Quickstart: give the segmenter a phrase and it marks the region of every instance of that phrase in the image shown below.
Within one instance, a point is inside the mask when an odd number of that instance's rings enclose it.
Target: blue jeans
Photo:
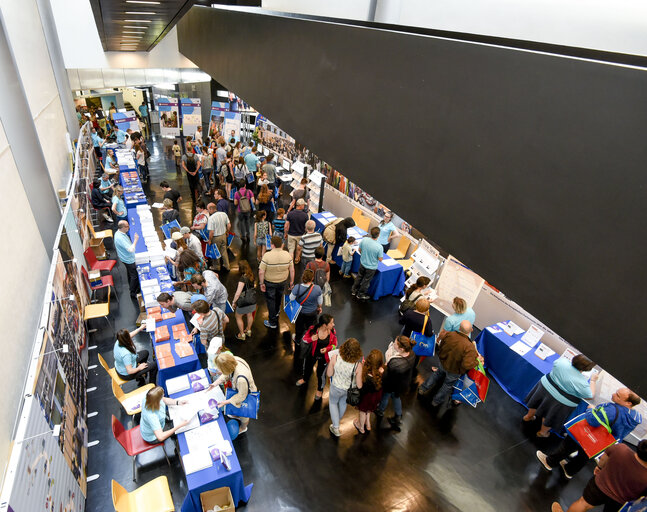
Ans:
[[[351,273],[351,269],[353,261],[352,259],[349,261],[343,261],[341,267],[341,271],[343,275],[348,275]]]
[[[268,322],[273,325],[278,325],[278,318],[285,288],[287,282],[276,283],[265,281],[266,290],[265,294],[268,312]]]
[[[402,403],[398,393],[392,392],[384,392],[380,403],[377,408],[377,412],[379,415],[383,415],[386,408],[391,397],[393,401],[394,412],[396,416],[402,416]]]
[[[460,379],[461,375],[448,372],[441,365],[436,372],[433,372],[423,383],[420,388],[423,393],[434,387],[439,381],[443,382],[441,388],[433,395],[432,404],[434,406],[442,405],[448,401],[453,392],[454,384]]]
[[[342,418],[345,412],[347,404],[346,400],[347,396],[347,390],[342,390],[331,384],[329,394],[329,407],[332,423],[335,428],[339,428],[341,418]]]
[[[251,212],[238,212],[238,220],[239,224],[238,226],[240,233],[240,238],[247,240],[249,239],[249,235],[251,223]]]

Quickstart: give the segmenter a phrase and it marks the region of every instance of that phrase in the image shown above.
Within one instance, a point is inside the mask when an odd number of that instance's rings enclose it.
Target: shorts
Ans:
[[[584,489],[582,497],[589,505],[598,506],[606,505],[604,510],[607,511],[619,510],[622,505],[611,498],[601,490],[600,490],[595,481],[596,477],[594,475],[589,481]],[[613,507],[617,504],[617,508]]]

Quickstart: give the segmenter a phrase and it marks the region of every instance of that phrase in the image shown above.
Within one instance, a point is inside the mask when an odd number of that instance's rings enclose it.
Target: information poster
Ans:
[[[130,129],[134,131],[139,131],[139,124],[136,115],[134,111],[127,111],[124,113],[118,112],[113,115],[114,121],[118,128],[124,131]]]
[[[225,112],[224,124],[223,129],[224,133],[223,134],[225,137],[227,142],[230,142],[232,137],[237,142],[241,140],[241,114],[237,112]]]
[[[479,276],[451,256],[449,256],[444,265],[437,285],[436,290],[438,298],[431,304],[446,315],[450,315],[454,313],[452,305],[453,299],[457,297],[463,298],[466,302],[468,307],[472,307],[484,283],[484,279]]]
[[[217,137],[223,134],[223,131],[225,119],[225,113],[230,111],[230,104],[226,102],[217,102],[213,101],[211,105],[210,121],[208,133],[210,138]]]
[[[185,138],[186,136],[194,136],[198,126],[202,126],[201,107],[201,103],[199,98],[181,98],[181,105],[182,127]]]
[[[178,99],[161,97],[157,102],[158,110],[160,114],[160,132],[163,137],[179,137],[180,133],[179,120],[179,114]]]

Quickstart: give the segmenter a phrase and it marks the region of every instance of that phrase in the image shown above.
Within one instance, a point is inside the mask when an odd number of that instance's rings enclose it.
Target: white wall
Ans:
[[[375,20],[380,22],[535,41],[638,55],[647,55],[647,3],[643,0],[565,0],[377,0]],[[348,2],[338,1],[318,2],[314,0],[263,0],[262,5],[267,9],[351,19],[367,19],[366,1]]]
[[[22,392],[37,325],[39,321],[42,302],[50,262],[40,236],[10,148],[8,144],[3,127],[0,123],[0,166],[3,182],[3,199],[0,203],[0,216],[4,219],[13,220],[20,219],[11,232],[7,222],[1,236],[6,240],[10,240],[10,250],[0,251],[0,268],[14,269],[3,274],[2,291],[0,298],[0,324],[5,334],[3,342],[3,354],[0,360],[0,373],[3,379],[3,388],[2,395],[3,413],[0,417],[0,476],[4,473],[9,451],[12,432],[22,397]],[[18,258],[24,258],[25,264],[17,265]]]

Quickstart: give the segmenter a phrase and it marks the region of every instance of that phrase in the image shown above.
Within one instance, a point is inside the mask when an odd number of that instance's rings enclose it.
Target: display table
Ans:
[[[200,500],[200,493],[222,487],[229,487],[233,498],[234,505],[238,506],[239,502],[248,502],[251,496],[253,484],[245,486],[242,471],[232,443],[232,453],[228,458],[231,465],[231,470],[227,470],[219,460],[210,467],[190,474],[185,474],[188,491],[181,508],[181,512],[201,512],[202,508]],[[220,428],[223,438],[231,443],[231,438],[225,422],[224,414],[221,413],[216,421]],[[179,433],[177,437],[181,457],[189,453],[184,433]],[[192,390],[190,389],[169,396],[175,399],[191,394]],[[211,380],[207,370],[202,370],[210,381]]]
[[[524,399],[544,374],[551,372],[554,361],[560,356],[555,354],[543,360],[534,354],[537,347],[533,348],[523,356],[510,349],[513,344],[520,340],[523,334],[510,336],[504,332],[492,333],[486,327],[476,339],[477,347],[485,360],[485,366],[490,374],[509,395],[518,402],[525,405]]]
[[[385,254],[382,262],[379,263],[377,271],[368,289],[367,294],[375,300],[388,295],[401,296],[404,291],[405,283],[406,279],[404,273],[404,268],[398,263],[393,265],[385,264],[384,261],[393,259]],[[322,232],[331,217],[329,212],[321,212],[311,215],[311,219],[315,221],[317,232]],[[359,271],[361,255],[358,253],[353,254],[353,262],[351,266],[351,272],[356,273]],[[333,258],[336,264],[342,266],[342,259],[337,247],[333,252]],[[357,228],[356,229],[365,236],[366,232]]]

